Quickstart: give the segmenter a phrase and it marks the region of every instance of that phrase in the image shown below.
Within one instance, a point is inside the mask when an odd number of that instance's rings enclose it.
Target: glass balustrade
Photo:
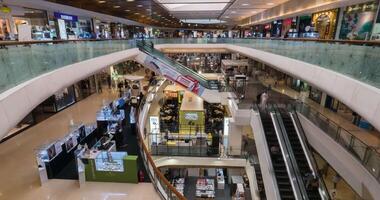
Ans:
[[[379,183],[380,181],[380,153],[375,149],[369,146],[362,141],[351,133],[333,122],[326,117],[322,114],[305,104],[298,104],[295,106],[297,111],[307,118],[321,129],[350,153],[376,178]]]
[[[372,46],[331,43],[308,41],[265,40],[255,39],[220,39],[216,38],[210,39],[175,38],[173,39],[151,39],[156,44],[193,44],[224,43],[257,49],[295,59],[320,66],[343,74],[376,87],[380,88],[380,51],[380,47]],[[25,81],[42,74],[67,65],[104,55],[136,47],[135,40],[112,40],[110,41],[91,41],[71,42],[54,44],[50,43],[38,44],[33,44],[26,46],[20,45],[6,46],[0,50],[0,92],[1,92]]]

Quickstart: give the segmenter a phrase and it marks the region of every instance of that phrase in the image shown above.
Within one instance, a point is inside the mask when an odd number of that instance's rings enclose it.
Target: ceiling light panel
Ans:
[[[181,22],[186,23],[202,24],[217,24],[224,23],[226,22],[221,20],[215,19],[181,19]]]
[[[205,4],[161,4],[171,12],[177,12],[196,11],[220,11],[224,9],[226,7],[227,3],[209,3]]]
[[[180,4],[193,3],[199,3],[203,4],[214,3],[228,3],[232,1],[233,0],[157,0],[155,1],[162,4],[166,4],[171,3],[169,4],[176,3]]]

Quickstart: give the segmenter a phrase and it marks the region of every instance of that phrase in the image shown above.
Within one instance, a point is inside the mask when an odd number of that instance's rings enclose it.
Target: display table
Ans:
[[[173,184],[176,189],[180,194],[184,195],[185,181],[185,179],[183,178],[178,178],[173,180]]]
[[[138,174],[137,165],[137,156],[133,156],[129,155],[125,152],[112,152],[91,150],[90,152],[84,153],[80,157],[85,166],[84,168],[85,172],[85,177],[86,181],[105,182],[117,182],[134,183],[138,183],[138,179],[137,174]]]
[[[199,198],[215,198],[215,189],[214,180],[212,179],[200,178],[197,180],[196,189],[196,197]]]

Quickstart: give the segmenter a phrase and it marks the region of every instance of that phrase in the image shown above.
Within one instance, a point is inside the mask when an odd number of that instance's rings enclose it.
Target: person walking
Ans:
[[[130,125],[133,136],[134,135],[136,134],[136,110],[135,106],[131,106],[130,113]]]

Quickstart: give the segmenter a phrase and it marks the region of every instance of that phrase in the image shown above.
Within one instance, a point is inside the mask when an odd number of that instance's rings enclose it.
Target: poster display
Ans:
[[[314,13],[312,16],[312,25],[319,34],[319,38],[322,39],[334,39],[335,36],[337,19],[339,9],[331,9],[333,10],[321,11],[323,12]]]
[[[376,21],[376,22],[373,29],[371,38],[373,39],[371,40],[380,40],[380,10],[378,10]]]
[[[339,38],[341,39],[360,40],[365,40],[369,38],[371,33],[378,5],[375,1],[351,6],[347,7],[344,12]]]

